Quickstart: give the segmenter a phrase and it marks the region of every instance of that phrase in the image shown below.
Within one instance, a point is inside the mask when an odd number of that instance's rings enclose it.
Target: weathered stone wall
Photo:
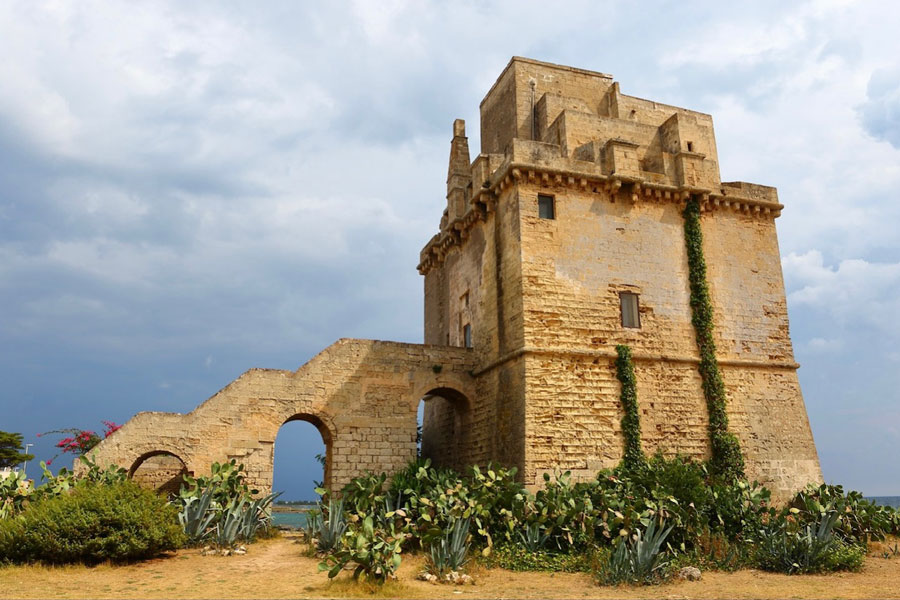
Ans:
[[[524,461],[524,363],[498,362],[510,351],[521,347],[523,327],[521,263],[520,259],[518,198],[514,190],[500,198],[492,212],[468,231],[466,244],[453,246],[444,257],[444,268],[428,273],[425,278],[425,322],[426,342],[463,346],[463,325],[472,324],[475,362],[483,367],[493,365],[489,372],[478,376],[476,393],[461,424],[460,403],[446,401],[426,402],[423,432],[423,455],[435,457],[436,462],[459,468],[495,461],[522,469]]]
[[[149,455],[166,452],[179,457],[192,474],[208,473],[211,463],[234,459],[245,465],[249,483],[263,491],[271,489],[275,439],[281,425],[292,419],[308,420],[318,427],[326,444],[326,484],[339,487],[367,470],[392,472],[406,465],[416,454],[417,408],[420,400],[434,390],[452,390],[457,397],[473,398],[476,386],[470,373],[474,366],[471,349],[348,339],[338,341],[294,372],[252,368],[189,414],[139,413],[95,449],[98,464],[117,464],[130,469]]]
[[[703,459],[707,455],[706,410],[695,361],[698,356],[689,302],[687,261],[680,204],[623,201],[606,192],[526,184],[520,185],[522,232],[525,319],[525,347],[531,350],[526,387],[528,464],[524,481],[539,482],[543,473],[567,469],[582,477],[593,477],[600,468],[615,466],[621,458],[623,442],[620,429],[619,384],[615,376],[615,345],[625,343],[633,348],[645,450],[689,454]],[[622,327],[618,292],[624,291],[639,293],[641,329]],[[556,219],[538,219],[537,193],[552,194],[556,200]]]
[[[722,374],[731,403],[732,428],[739,436],[748,459],[748,475],[770,483],[775,489],[794,490],[809,481],[821,480],[818,460],[797,376],[789,330],[787,307],[774,218],[754,214],[720,210],[704,214],[702,223],[710,289],[715,314],[717,350],[722,364]],[[754,185],[757,191],[775,197],[775,189]]]
[[[173,494],[177,493],[181,487],[184,475],[188,474],[187,468],[178,457],[170,454],[161,454],[153,456],[149,456],[138,465],[132,465],[131,479],[139,485],[159,491],[160,493]]]

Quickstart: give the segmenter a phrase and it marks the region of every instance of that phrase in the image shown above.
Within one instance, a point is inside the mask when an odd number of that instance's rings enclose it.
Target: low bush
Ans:
[[[36,500],[17,517],[0,521],[0,555],[12,562],[41,562],[49,564],[83,563],[94,564],[106,561],[125,562],[150,558],[163,552],[177,549],[184,543],[185,537],[177,521],[177,510],[154,493],[126,481],[106,484],[90,483],[77,486],[68,493]]]
[[[676,570],[681,567],[692,566],[705,570],[726,571],[731,572],[753,565],[753,544],[746,541],[737,541],[730,539],[722,533],[714,533],[707,531],[698,536],[690,550],[674,552],[669,565],[669,570]]]
[[[608,559],[609,551],[605,549],[592,551],[568,553],[543,549],[529,550],[519,545],[504,544],[495,547],[488,557],[482,560],[485,565],[491,567],[496,566],[513,571],[578,572],[590,572],[599,564]]]
[[[431,562],[443,566],[446,552],[434,546],[459,520],[470,520],[468,541],[489,563],[516,570],[583,570],[592,553],[611,554],[596,570],[601,581],[654,581],[665,574],[661,564],[673,561],[727,571],[763,562],[772,566],[785,557],[799,564],[793,571],[851,569],[861,562],[863,554],[854,549],[896,530],[900,516],[893,509],[875,506],[856,493],[845,493],[839,487],[825,486],[801,491],[788,506],[778,509],[770,505],[771,492],[755,482],[726,480],[711,474],[708,465],[685,457],[669,458],[660,455],[602,472],[592,481],[574,483],[568,472],[544,476],[543,487],[533,494],[515,480],[516,470],[496,467],[470,467],[465,474],[431,466],[428,460],[417,460],[389,479],[385,474],[369,474],[355,479],[329,499],[329,503],[343,501],[343,506],[322,505],[322,513],[356,531],[365,518],[371,517],[375,527],[405,551],[437,552]],[[834,540],[817,559],[806,561],[800,536],[807,524],[814,525],[829,511],[838,514],[832,527]],[[325,525],[319,516],[310,518],[312,539]],[[340,551],[344,541],[319,547],[322,552]],[[338,527],[328,540],[343,540],[347,537]],[[787,571],[788,567],[768,566],[772,569]],[[664,532],[656,525],[666,522]],[[789,524],[782,533],[779,524]]]
[[[797,493],[787,507],[788,510],[793,509],[797,519],[803,522],[811,522],[819,520],[827,512],[834,511],[838,516],[834,526],[834,533],[844,541],[851,544],[865,544],[871,540],[882,541],[887,534],[897,533],[898,512],[892,508],[880,505],[863,498],[861,493],[853,491],[845,492],[841,486],[823,484],[817,487],[811,486]]]
[[[847,570],[855,571],[861,568],[865,555],[865,548],[847,543],[834,533],[840,516],[836,511],[831,510],[821,515],[815,521],[802,524],[790,514],[779,516],[761,530],[756,550],[758,567],[764,570],[792,574],[814,573]]]
[[[395,573],[401,563],[401,541],[392,531],[388,531],[376,526],[375,521],[370,515],[362,519],[361,526],[348,529],[342,537],[339,545],[318,565],[319,571],[327,571],[330,579],[334,578],[349,564],[355,564],[352,577],[357,580],[362,576],[367,582],[382,584],[395,577]]]

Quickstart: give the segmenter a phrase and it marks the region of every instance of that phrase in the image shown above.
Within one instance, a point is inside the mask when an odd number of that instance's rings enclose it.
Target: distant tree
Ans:
[[[0,468],[4,468],[13,467],[19,464],[34,458],[33,454],[27,454],[23,452],[23,434],[0,431]]]

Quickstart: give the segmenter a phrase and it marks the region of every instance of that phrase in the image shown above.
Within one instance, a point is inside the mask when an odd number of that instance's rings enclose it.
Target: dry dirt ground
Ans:
[[[515,573],[499,569],[475,569],[476,585],[456,586],[431,584],[414,579],[424,563],[421,556],[405,556],[398,580],[378,590],[354,583],[347,573],[340,575],[336,581],[329,582],[325,573],[317,573],[317,560],[303,555],[302,548],[287,537],[253,544],[246,555],[229,557],[201,556],[198,550],[184,550],[170,556],[128,566],[68,567],[53,568],[32,566],[0,568],[0,598],[307,598],[311,597],[450,598],[900,598],[900,558],[886,559],[870,555],[862,572],[816,576],[786,576],[746,570],[735,573],[705,572],[700,582],[679,582],[647,587],[600,587],[586,574]]]

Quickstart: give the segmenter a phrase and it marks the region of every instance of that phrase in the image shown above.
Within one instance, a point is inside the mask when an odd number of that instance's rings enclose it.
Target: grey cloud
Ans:
[[[900,149],[900,66],[888,69],[879,69],[873,72],[869,80],[867,91],[867,100],[857,109],[862,123],[868,133],[877,139],[886,141],[896,148]]]

